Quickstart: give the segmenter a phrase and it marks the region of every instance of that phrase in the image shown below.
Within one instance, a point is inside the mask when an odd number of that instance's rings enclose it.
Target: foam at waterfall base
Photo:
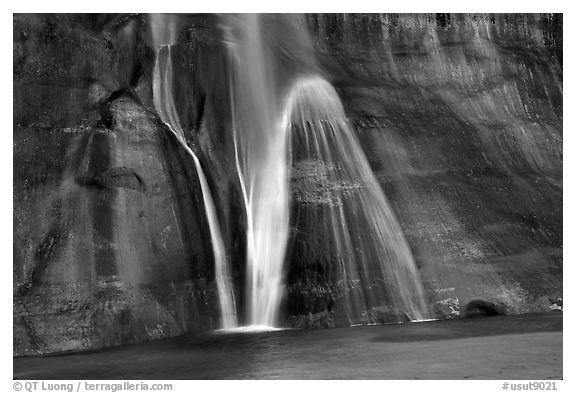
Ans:
[[[290,330],[290,328],[281,327],[277,327],[264,325],[250,325],[246,326],[242,326],[230,328],[220,329],[213,331],[215,333],[253,333],[268,332],[277,331]]]

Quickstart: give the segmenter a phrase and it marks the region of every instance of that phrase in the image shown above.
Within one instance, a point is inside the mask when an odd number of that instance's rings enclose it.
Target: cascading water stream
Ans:
[[[286,99],[284,116],[285,132],[290,135],[293,169],[293,176],[299,183],[299,199],[301,203],[311,203],[315,206],[304,224],[314,226],[316,232],[322,233],[324,243],[330,243],[330,251],[336,261],[339,281],[343,283],[343,305],[350,324],[371,322],[366,316],[369,310],[384,306],[388,306],[414,320],[421,320],[429,317],[421,280],[410,250],[392,210],[370,167],[366,157],[347,122],[342,104],[334,87],[319,75],[297,78]]]
[[[282,128],[273,72],[270,68],[269,51],[265,50],[258,15],[245,15],[228,16],[231,35],[228,40],[236,68],[231,87],[233,106],[233,130],[237,169],[243,193],[247,217],[247,285],[248,325],[265,329],[275,326],[278,319],[278,311],[283,292],[282,273],[288,238],[289,200],[287,153],[287,140]],[[239,109],[234,108],[237,103]]]
[[[341,101],[331,84],[319,76],[301,77],[302,70],[317,71],[312,52],[306,50],[309,40],[305,31],[292,31],[297,24],[284,23],[293,38],[288,44],[284,38],[280,47],[275,44],[279,37],[263,36],[260,15],[225,16],[226,38],[233,62],[231,81],[232,124],[237,168],[247,213],[247,284],[248,324],[254,326],[274,326],[278,320],[279,307],[284,288],[283,271],[290,225],[290,203],[295,191],[290,189],[290,180],[312,170],[311,187],[322,194],[311,197],[317,212],[302,220],[318,237],[317,243],[326,249],[338,275],[329,279],[339,283],[343,307],[350,324],[371,322],[374,318],[365,316],[376,309],[389,308],[414,320],[427,319],[428,312],[421,280],[406,240],[356,138],[347,123]],[[292,74],[278,74],[282,66]],[[281,67],[274,56],[283,55]],[[287,90],[286,79],[295,81]],[[286,62],[297,64],[292,71]]]
[[[207,180],[198,158],[191,148],[187,145],[182,127],[180,123],[174,102],[173,83],[173,70],[171,54],[171,48],[176,39],[176,29],[175,22],[168,15],[151,15],[152,34],[157,50],[156,60],[153,77],[153,101],[161,120],[165,123],[184,149],[193,159],[200,183],[208,222],[215,262],[215,273],[221,311],[221,328],[226,329],[237,327],[235,303],[233,288],[229,273],[230,269],[213,201]]]

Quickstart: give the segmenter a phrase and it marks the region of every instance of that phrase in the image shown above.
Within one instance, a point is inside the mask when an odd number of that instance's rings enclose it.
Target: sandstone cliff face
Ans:
[[[477,298],[492,303],[503,312],[549,311],[562,307],[562,16],[438,15],[308,15],[307,19],[320,71],[336,86],[368,159],[397,215],[422,274],[429,301],[437,318],[462,315],[466,304]],[[195,330],[217,328],[219,313],[210,240],[198,179],[192,164],[157,118],[151,102],[151,77],[154,59],[143,15],[14,15],[14,348],[18,355],[93,348],[176,335]],[[175,48],[176,104],[191,147],[198,153],[212,190],[233,267],[234,284],[241,300],[244,269],[244,217],[231,146],[227,59],[215,16],[186,16],[179,43]],[[338,305],[338,279],[332,275],[320,228],[293,221],[290,258],[287,262],[288,287],[284,313],[285,322],[297,326],[331,326],[344,324]],[[374,309],[366,313],[366,322],[394,320],[400,310]],[[313,201],[294,196],[294,209],[317,210]],[[295,170],[292,182],[295,193],[315,172],[302,177]]]
[[[308,19],[316,37],[321,64],[339,90],[369,160],[403,227],[421,272],[436,317],[455,317],[465,314],[465,305],[477,298],[492,304],[498,312],[512,313],[556,310],[562,307],[562,52],[561,16],[451,15],[432,15],[311,15]],[[337,295],[336,285],[324,285],[329,272],[320,222],[316,227],[308,222],[304,228],[297,228],[290,278],[289,314],[296,324],[316,326],[338,324],[338,313],[329,312]],[[393,310],[376,309],[367,313],[366,320],[372,322],[397,318]],[[303,203],[295,202],[305,212],[320,208],[321,202],[307,201]],[[317,245],[312,247],[300,247],[300,243]]]
[[[52,16],[16,16],[15,21],[15,43],[14,206],[14,341],[16,355],[94,348],[182,334],[195,329],[211,329],[217,327],[219,316],[209,235],[198,178],[189,159],[146,104],[152,54],[148,49],[138,53],[141,38],[130,38],[133,59],[129,63],[123,45],[126,31],[91,30],[89,20]]]

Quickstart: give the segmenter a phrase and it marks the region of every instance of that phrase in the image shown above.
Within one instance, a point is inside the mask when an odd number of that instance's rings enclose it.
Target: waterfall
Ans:
[[[284,115],[286,128],[285,132],[290,135],[293,166],[293,179],[298,188],[294,193],[301,204],[311,203],[315,208],[300,215],[300,220],[305,220],[305,224],[314,228],[314,232],[321,233],[323,243],[329,244],[330,252],[338,262],[335,267],[339,280],[343,285],[343,305],[350,324],[369,322],[366,315],[373,308],[387,306],[404,313],[412,320],[428,319],[428,312],[421,280],[410,250],[392,210],[370,167],[364,152],[347,122],[342,104],[334,87],[320,76],[297,77],[287,96]]]
[[[153,77],[153,101],[161,120],[165,123],[188,154],[192,157],[199,180],[208,222],[215,262],[215,275],[221,310],[221,327],[225,329],[233,328],[237,325],[235,304],[233,288],[230,276],[230,270],[214,204],[204,172],[198,158],[191,148],[187,145],[174,102],[173,71],[171,52],[172,45],[176,40],[176,19],[168,15],[155,14],[150,16],[152,35],[157,51]]]
[[[258,15],[245,15],[227,16],[230,36],[228,40],[235,67],[232,83],[233,132],[237,169],[242,189],[247,218],[247,284],[248,325],[270,327],[277,325],[279,308],[283,292],[283,267],[289,232],[289,219],[288,156],[286,135],[283,130],[280,105],[277,99],[276,80],[271,64],[270,51],[266,50]]]
[[[338,282],[342,306],[350,324],[371,322],[367,314],[377,309],[391,309],[413,320],[427,319],[428,312],[421,280],[410,250],[392,210],[370,167],[366,157],[347,122],[342,104],[333,86],[320,76],[301,76],[306,73],[319,74],[305,26],[287,23],[285,19],[274,19],[274,32],[265,30],[260,15],[233,15],[224,17],[225,35],[232,63],[230,81],[233,134],[236,164],[247,215],[247,300],[249,325],[274,326],[278,321],[279,307],[284,289],[283,271],[290,229],[290,205],[312,202],[317,213],[300,215],[299,222],[315,229],[323,248],[327,250],[337,275],[330,277]],[[295,179],[308,184],[299,193],[294,189]]]
[[[302,42],[292,42],[277,52],[285,54],[295,51],[287,59],[295,62],[297,57],[301,70],[278,76],[277,60],[268,37],[263,35],[260,15],[232,15],[224,17],[226,38],[232,63],[230,81],[232,130],[236,167],[246,211],[247,270],[246,283],[247,324],[252,328],[271,328],[277,325],[280,305],[284,290],[283,272],[290,229],[290,203],[299,211],[297,224],[306,225],[327,251],[334,274],[329,278],[337,281],[340,301],[350,324],[371,322],[373,318],[367,315],[375,310],[385,308],[414,320],[428,319],[428,310],[419,273],[399,224],[346,118],[343,106],[334,87],[319,74],[312,58],[298,58],[297,54],[305,53]],[[154,35],[158,49],[154,77],[154,103],[160,116],[194,160],[201,184],[216,262],[216,277],[222,311],[222,327],[227,328],[235,327],[234,299],[227,261],[210,192],[198,158],[187,145],[174,103],[171,45],[176,39],[174,23],[168,23],[169,29]],[[302,67],[310,71],[313,76],[302,76]],[[303,203],[313,207],[302,208]]]

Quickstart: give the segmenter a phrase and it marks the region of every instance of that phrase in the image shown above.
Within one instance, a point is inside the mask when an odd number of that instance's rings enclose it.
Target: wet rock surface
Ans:
[[[148,52],[127,60],[123,51],[124,35],[106,24],[91,28],[89,16],[35,15],[15,15],[15,94],[14,157],[15,166],[14,187],[14,351],[20,355],[93,348],[174,336],[190,331],[216,328],[219,319],[216,290],[213,280],[212,257],[198,180],[190,161],[151,112],[129,91],[138,89],[140,80],[132,75],[140,66],[148,63]],[[135,45],[137,51],[141,42],[137,38]]]
[[[440,18],[429,15],[310,15],[309,23],[317,38],[316,45],[322,67],[328,71],[344,102],[344,106],[379,182],[392,204],[414,255],[428,293],[428,299],[436,318],[463,317],[465,305],[476,299],[495,304],[502,313],[550,311],[561,307],[562,287],[562,42],[558,32],[562,21],[560,15],[446,15]],[[341,297],[324,282],[332,281],[328,245],[322,242],[322,224],[307,224],[305,228],[295,227],[295,245],[288,277],[294,288],[302,288],[302,280],[309,282],[310,289],[320,286],[338,301]],[[293,168],[295,206],[306,211],[321,211],[329,201],[324,197],[329,189],[310,188],[307,184],[321,184],[325,171],[311,165]],[[288,303],[288,313],[297,314],[303,310]],[[365,321],[372,322],[369,309]],[[297,192],[308,187],[310,193]],[[314,306],[306,311],[318,313]]]

